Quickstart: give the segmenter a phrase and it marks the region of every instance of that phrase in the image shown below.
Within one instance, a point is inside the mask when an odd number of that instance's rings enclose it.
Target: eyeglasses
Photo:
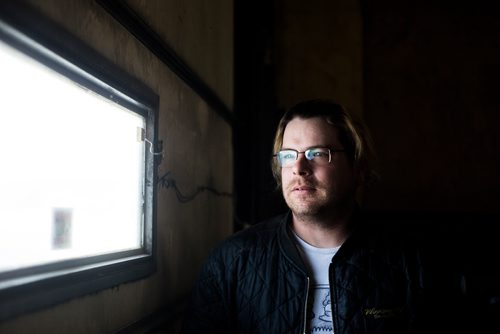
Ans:
[[[322,147],[314,147],[302,152],[295,150],[291,149],[281,150],[272,156],[277,158],[280,167],[289,167],[293,166],[298,157],[299,153],[304,153],[305,158],[310,162],[316,165],[321,166],[328,165],[331,161],[332,153],[337,152],[344,152],[344,149],[333,149]]]

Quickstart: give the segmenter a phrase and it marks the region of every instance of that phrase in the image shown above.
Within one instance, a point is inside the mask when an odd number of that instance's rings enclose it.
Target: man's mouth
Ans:
[[[315,189],[313,186],[307,185],[295,185],[297,186],[293,186],[292,189],[293,192],[303,193],[307,193],[315,191]]]

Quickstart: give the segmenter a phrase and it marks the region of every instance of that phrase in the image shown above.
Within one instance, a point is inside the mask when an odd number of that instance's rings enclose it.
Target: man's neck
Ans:
[[[292,213],[292,227],[295,233],[304,241],[313,246],[320,248],[331,248],[340,246],[347,238],[349,234],[349,221],[354,210],[348,210],[347,212],[339,213],[321,217],[322,216],[298,216]]]

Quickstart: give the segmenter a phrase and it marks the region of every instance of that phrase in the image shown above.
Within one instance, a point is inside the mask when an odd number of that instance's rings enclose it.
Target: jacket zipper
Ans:
[[[307,278],[306,295],[304,309],[304,321],[303,334],[307,334],[307,310],[309,295],[310,283],[310,279],[308,276]]]
[[[329,278],[330,299],[330,300],[332,316],[332,334],[335,334],[336,330],[335,328],[336,324],[336,321],[334,321],[334,317],[337,313],[336,306],[336,301],[333,299],[337,297],[333,294],[334,286],[334,281],[335,281],[333,277],[332,263],[330,263],[329,268],[328,278]]]

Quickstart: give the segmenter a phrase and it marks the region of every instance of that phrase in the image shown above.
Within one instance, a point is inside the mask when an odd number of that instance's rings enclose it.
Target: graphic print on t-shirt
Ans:
[[[314,297],[313,308],[311,316],[311,333],[333,333],[331,305],[330,292],[328,284],[321,284],[313,286]]]

